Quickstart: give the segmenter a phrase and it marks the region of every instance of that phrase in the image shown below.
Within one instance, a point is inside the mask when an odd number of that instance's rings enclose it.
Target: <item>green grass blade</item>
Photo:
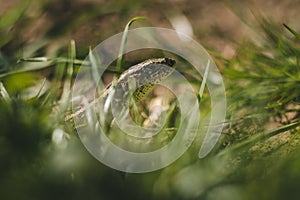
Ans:
[[[92,51],[90,47],[89,49],[89,59],[91,63],[92,72],[92,76],[95,83],[96,85],[99,82],[100,78],[99,74],[98,73],[98,68],[100,68],[100,65]]]
[[[28,0],[26,1],[22,1],[22,3],[21,3],[9,10],[3,15],[1,15],[0,26],[0,30],[6,29],[8,27],[16,23],[17,20],[21,18],[21,17],[24,13],[24,12],[28,6],[29,5],[29,1]]]
[[[6,30],[10,28],[8,27],[14,26],[19,19],[21,19],[28,6],[30,2],[31,1],[25,0],[24,1],[20,1],[20,3],[15,6],[11,9],[7,11],[3,15],[1,12],[0,17],[0,47],[4,46],[6,44],[10,41],[14,39],[13,35],[9,34],[6,33]],[[5,33],[4,34],[4,35],[1,34]]]
[[[300,40],[300,34],[298,33],[287,25],[285,24],[282,25],[290,32],[298,39]]]
[[[200,87],[199,94],[200,99],[202,99],[202,97],[206,83],[208,75],[210,63],[210,60],[208,60],[205,70],[204,77],[203,75],[203,80]]]
[[[2,82],[0,82],[0,99],[3,99],[6,103],[7,101],[7,103],[11,101],[11,99],[7,91]]]
[[[117,64],[117,71],[121,71],[123,57],[124,51],[125,53],[126,43],[128,35],[129,28],[134,21],[140,20],[144,20],[146,18],[142,17],[134,17],[136,18],[132,18],[127,24],[124,30],[121,43],[118,57]]]
[[[74,68],[73,70],[74,63],[72,62],[69,62],[66,71],[66,79],[64,83],[62,95],[60,105],[60,111],[61,113],[67,110],[70,101],[71,89],[71,84]],[[69,50],[69,59],[72,61],[76,58],[76,52],[75,41],[73,40],[71,40]]]

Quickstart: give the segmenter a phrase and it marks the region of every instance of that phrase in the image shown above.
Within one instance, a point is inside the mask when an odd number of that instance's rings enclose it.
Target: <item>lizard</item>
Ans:
[[[153,58],[137,64],[132,66],[127,70],[122,73],[119,78],[108,85],[101,96],[104,100],[104,104],[103,113],[106,117],[104,118],[109,118],[107,116],[112,104],[117,108],[121,109],[125,107],[126,100],[131,97],[131,93],[135,103],[140,101],[151,92],[155,85],[161,81],[166,78],[173,72],[176,62],[173,58]],[[75,112],[66,116],[64,121],[67,121],[80,114],[84,112],[84,107]],[[132,89],[136,90],[132,94]],[[96,103],[94,99],[93,104]],[[111,121],[111,119],[105,121]]]

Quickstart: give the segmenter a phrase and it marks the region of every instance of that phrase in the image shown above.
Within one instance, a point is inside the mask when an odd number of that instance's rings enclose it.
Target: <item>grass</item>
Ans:
[[[232,110],[230,118],[237,121],[231,123],[230,126],[235,123],[235,129],[231,129],[229,135],[234,135],[236,141],[237,134],[233,134],[237,131],[240,139],[247,138],[250,134],[249,127],[253,128],[254,134],[266,130],[266,126],[273,124],[275,126],[290,124],[299,120],[298,116],[299,108],[299,94],[296,92],[299,88],[299,44],[296,38],[284,35],[283,31],[266,21],[262,21],[261,27],[265,33],[265,42],[259,46],[252,43],[248,43],[240,47],[236,58],[227,63],[227,68],[224,73],[230,78],[234,80],[234,84],[228,86],[228,95],[234,103],[230,106]],[[240,87],[235,86],[237,83],[243,86],[245,89],[241,91]]]
[[[64,115],[70,111],[70,98],[73,81],[79,66],[91,67],[96,72],[99,65],[91,51],[86,52],[90,59],[86,62],[76,54],[75,42],[71,41],[67,51],[56,52],[55,56],[41,55],[40,49],[28,48],[31,53],[22,52],[31,56],[25,58],[18,56],[19,49],[10,49],[11,54],[4,54],[0,50],[0,148],[1,168],[0,193],[3,198],[41,199],[50,198],[64,198],[81,199],[83,194],[91,198],[142,198],[146,196],[155,199],[211,199],[215,198],[220,199],[270,199],[297,198],[299,194],[298,189],[300,177],[299,168],[299,153],[300,99],[299,95],[300,83],[300,48],[299,33],[287,24],[281,25],[275,24],[265,19],[261,19],[258,31],[261,37],[259,42],[249,40],[240,45],[233,59],[217,57],[218,53],[214,51],[215,59],[220,59],[222,73],[225,80],[228,104],[228,111],[226,125],[219,143],[209,157],[202,160],[197,159],[199,138],[180,159],[165,169],[150,173],[137,175],[133,174],[122,174],[99,163],[86,151],[79,139],[72,123],[64,121]],[[170,121],[165,133],[151,140],[147,146],[137,140],[128,142],[135,144],[131,148],[145,151],[161,147],[173,138],[179,113],[176,102],[172,102],[168,114]],[[24,3],[5,14],[0,24],[0,48],[9,50],[7,46],[13,39],[13,35],[6,36],[12,26],[18,26],[28,4]],[[116,65],[108,68],[108,72],[119,74],[123,71],[122,66],[124,59],[120,56]],[[117,144],[126,146],[122,137],[110,135]],[[57,141],[52,138],[55,131],[60,130],[62,135]],[[200,84],[192,74],[186,72],[192,83]],[[125,29],[128,30],[133,21],[142,19],[138,17],[129,21]],[[204,89],[203,104],[210,104]],[[124,52],[126,40],[125,36],[119,52]],[[29,96],[24,94],[32,87],[36,87]],[[93,79],[96,83],[101,78],[94,73]],[[149,99],[139,108],[147,106]]]

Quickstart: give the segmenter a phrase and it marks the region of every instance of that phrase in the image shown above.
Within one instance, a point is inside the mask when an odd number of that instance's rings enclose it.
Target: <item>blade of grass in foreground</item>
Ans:
[[[62,95],[60,101],[60,114],[66,111],[69,105],[71,92],[71,82],[73,74],[73,67],[74,63],[73,62],[69,62],[71,63],[68,63],[66,74],[66,79],[64,83]],[[75,42],[73,39],[70,43],[69,52],[69,57],[71,61],[75,61],[74,60],[76,57],[76,51]],[[59,117],[61,117],[60,115]]]
[[[89,59],[91,63],[92,75],[93,79],[96,85],[99,82],[100,78],[99,74],[98,73],[98,68],[100,68],[100,65],[92,51],[90,47],[89,52]]]
[[[123,53],[124,55],[127,40],[129,28],[134,21],[146,19],[143,17],[134,17],[136,18],[132,18],[127,24],[124,30],[121,43],[118,57],[117,64],[117,71],[121,71],[123,57]]]
[[[79,66],[84,67],[90,67],[91,63],[85,60],[81,60],[77,59],[71,60],[68,58],[59,57],[57,58],[37,57],[33,58],[23,58],[18,61],[19,62],[39,62],[43,63],[48,62],[46,64],[28,68],[17,70],[11,71],[6,73],[0,74],[0,79],[13,75],[18,74],[29,72],[36,71],[52,66],[54,64],[58,64],[73,63],[73,67]],[[106,70],[110,72],[117,73],[119,73],[120,75],[121,71],[120,70],[116,70],[116,67],[114,66],[109,66]]]
[[[6,103],[7,101],[7,103],[11,101],[11,99],[7,91],[2,82],[0,82],[0,99],[3,99]]]

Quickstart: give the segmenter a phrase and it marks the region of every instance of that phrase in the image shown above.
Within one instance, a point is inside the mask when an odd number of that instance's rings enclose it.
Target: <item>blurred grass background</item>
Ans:
[[[139,1],[65,0],[41,1],[1,0],[0,13],[0,186],[0,199],[159,199],[297,199],[299,195],[300,171],[299,133],[300,103],[299,91],[300,87],[300,48],[299,1],[286,0],[278,2],[274,0],[263,1],[188,1],[184,0],[164,1]],[[207,158],[199,160],[197,140],[181,158],[167,168],[146,174],[124,174],[102,165],[87,152],[70,124],[65,122],[63,116],[69,110],[68,103],[73,71],[88,54],[88,50],[107,38],[122,31],[129,20],[137,16],[145,16],[146,20],[135,22],[132,27],[156,26],[176,29],[184,31],[205,46],[214,57],[225,81],[228,104],[227,122],[219,143]],[[128,57],[127,65],[144,59],[138,58],[133,55]],[[23,61],[30,58],[33,62]]]

